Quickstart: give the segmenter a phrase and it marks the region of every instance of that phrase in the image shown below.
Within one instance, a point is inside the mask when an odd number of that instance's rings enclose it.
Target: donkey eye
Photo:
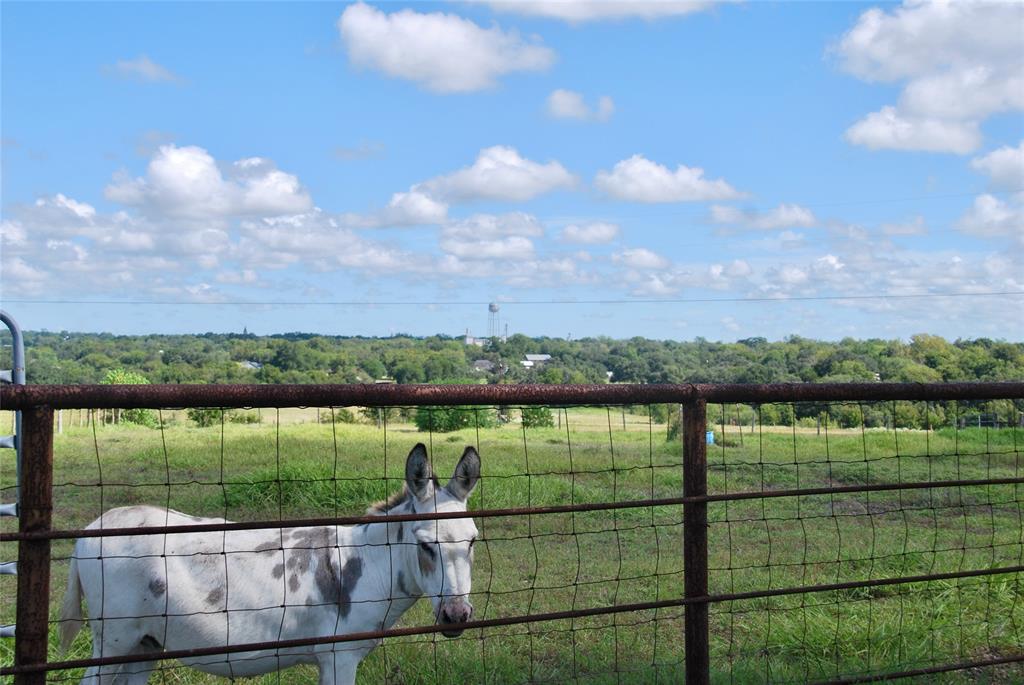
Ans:
[[[432,556],[434,555],[434,551],[431,543],[423,542],[418,542],[420,550]]]

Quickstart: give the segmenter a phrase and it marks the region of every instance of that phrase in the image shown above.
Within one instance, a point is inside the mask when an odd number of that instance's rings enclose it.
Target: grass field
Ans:
[[[447,478],[466,444],[478,445],[484,473],[470,507],[487,508],[671,497],[682,493],[680,443],[666,440],[666,427],[617,408],[569,409],[554,428],[524,429],[518,424],[446,434],[419,434],[413,425],[321,424],[314,409],[264,410],[261,423],[194,428],[178,413],[165,412],[166,429],[119,426],[83,427],[69,411],[55,443],[55,526],[80,528],[108,508],[135,503],[166,505],[192,514],[225,516],[235,520],[361,513],[367,504],[400,487],[406,453],[418,441],[428,442],[437,473]],[[711,593],[725,593],[1022,564],[1024,488],[1002,485],[741,501],[709,505]],[[711,612],[713,681],[717,682],[801,682],[857,673],[883,672],[1018,653],[1024,648],[1024,589],[1018,576],[1006,575],[712,604]],[[682,595],[681,506],[518,518],[477,519],[485,545],[479,545],[473,575],[477,619],[676,598]],[[360,683],[679,682],[684,671],[681,608],[468,632],[456,640],[427,637],[388,641],[361,665]],[[709,490],[725,492],[926,480],[1013,477],[1021,474],[1024,430],[944,429],[933,431],[740,429],[716,427],[716,445],[709,447]],[[1021,682],[1024,670],[1008,667],[935,676],[929,682]],[[64,587],[70,542],[54,544],[53,618]],[[213,678],[167,665],[154,682],[201,683]],[[14,578],[0,578],[2,623],[12,623]],[[259,681],[303,684],[314,680],[311,670],[298,668]],[[399,623],[406,626],[430,623],[429,605],[422,601]],[[88,637],[81,634],[71,656],[88,656]],[[0,659],[10,664],[11,644],[4,641]],[[4,545],[0,557],[15,558],[14,545]],[[13,474],[5,467],[2,485],[9,487]]]

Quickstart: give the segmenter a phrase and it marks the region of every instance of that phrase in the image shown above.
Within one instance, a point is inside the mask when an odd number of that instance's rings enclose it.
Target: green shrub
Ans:
[[[209,427],[220,423],[222,419],[223,410],[216,408],[188,408],[186,414],[198,427]]]
[[[249,410],[235,410],[227,413],[227,420],[232,423],[241,424],[258,424],[262,422],[262,418],[259,412]]]
[[[319,419],[320,423],[325,424],[338,423],[353,424],[357,422],[356,417],[351,410],[344,408],[334,408],[333,410],[329,409],[321,410]]]
[[[524,428],[554,427],[554,418],[550,408],[541,406],[530,406],[521,408],[522,424]]]

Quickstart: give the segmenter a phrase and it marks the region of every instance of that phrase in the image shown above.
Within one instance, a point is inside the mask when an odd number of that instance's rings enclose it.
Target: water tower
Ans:
[[[491,302],[488,306],[489,317],[488,318],[488,338],[497,338],[500,334],[500,319],[499,306],[497,303]]]

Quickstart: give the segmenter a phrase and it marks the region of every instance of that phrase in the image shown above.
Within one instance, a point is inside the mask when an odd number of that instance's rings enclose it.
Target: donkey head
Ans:
[[[407,567],[419,588],[432,602],[436,621],[442,625],[470,621],[474,609],[469,600],[474,543],[479,533],[471,517],[407,522],[404,526],[412,535],[408,548],[415,559],[409,558]],[[433,475],[424,445],[418,443],[408,455],[406,466],[406,484],[409,495],[409,505],[412,513],[437,512],[466,512],[467,501],[479,478],[480,472],[480,458],[474,447],[466,447],[450,481],[442,487]],[[458,637],[462,630],[441,631],[447,637]]]

